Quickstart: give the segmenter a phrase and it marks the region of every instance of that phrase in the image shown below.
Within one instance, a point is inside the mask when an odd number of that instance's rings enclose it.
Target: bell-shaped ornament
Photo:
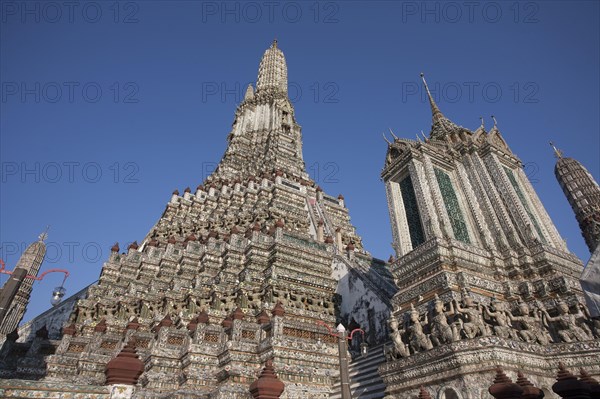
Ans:
[[[66,292],[66,289],[62,286],[58,287],[57,287],[53,290],[52,295],[51,302],[52,306],[57,306],[62,300]]]

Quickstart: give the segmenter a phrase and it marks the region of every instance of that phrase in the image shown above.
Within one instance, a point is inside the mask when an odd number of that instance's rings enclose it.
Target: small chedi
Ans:
[[[382,176],[386,186],[396,258],[390,265],[399,290],[392,300],[393,312],[388,321],[391,343],[385,347],[386,361],[378,367],[386,387],[386,399],[412,398],[422,384],[435,392],[438,399],[484,398],[497,366],[526,372],[533,382],[550,396],[556,367],[560,361],[567,367],[584,367],[593,375],[600,375],[600,325],[587,308],[579,278],[583,268],[581,261],[568,250],[524,172],[521,162],[508,146],[494,119],[494,125],[488,133],[483,124],[473,131],[455,124],[442,114],[422,77],[432,111],[432,128],[430,134],[414,140],[395,137],[390,141]],[[600,202],[597,198],[591,209],[600,209]],[[583,235],[594,236],[589,228]]]

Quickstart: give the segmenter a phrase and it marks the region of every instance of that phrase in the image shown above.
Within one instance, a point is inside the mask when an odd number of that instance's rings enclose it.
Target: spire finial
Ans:
[[[277,48],[277,46],[278,42],[276,36],[273,41],[272,46],[273,48]]]
[[[434,120],[434,122],[436,118],[442,117],[442,114],[434,100],[432,95],[426,82],[424,73],[422,72],[421,71],[420,76],[421,78],[426,90],[430,104]]]
[[[491,119],[492,118],[494,122],[494,126],[492,127],[497,127],[497,121],[494,115],[491,115]]]
[[[478,117],[480,118],[481,124],[480,128],[484,129],[484,120],[482,116]]]
[[[46,228],[39,236],[39,241],[43,241],[42,242],[46,240],[48,235],[49,226],[48,224]]]
[[[455,131],[460,128],[444,116],[440,110],[435,102],[425,79],[424,73],[421,73],[420,75],[426,90],[428,97],[431,109],[432,115],[432,129],[430,135],[431,138],[443,137],[450,132]]]
[[[557,148],[553,142],[551,140],[549,143],[552,147],[554,151],[554,154],[557,159],[561,159],[563,156],[563,152]]]
[[[425,91],[427,92],[427,96],[429,99],[429,103],[431,106],[431,111],[434,115],[436,112],[440,112],[440,111],[432,96],[430,91],[429,90],[429,85],[428,87],[427,82],[425,79],[425,75],[422,71],[421,74],[421,81],[422,79],[424,86],[425,84]]]

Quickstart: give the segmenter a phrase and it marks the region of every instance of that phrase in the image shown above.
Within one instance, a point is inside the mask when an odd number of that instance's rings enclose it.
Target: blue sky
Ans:
[[[386,259],[391,253],[391,235],[383,183],[379,179],[386,147],[380,133],[391,127],[398,136],[413,138],[421,130],[430,131],[430,111],[419,82],[419,73],[423,71],[443,113],[458,124],[475,129],[482,115],[489,130],[492,113],[513,151],[521,158],[540,197],[571,250],[586,262],[589,256],[573,214],[554,177],[554,160],[548,141],[553,139],[566,155],[579,159],[598,180],[600,176],[599,100],[600,94],[600,3],[595,1],[483,2],[304,1],[292,2],[179,1],[81,2],[72,6],[59,2],[1,1],[0,43],[0,164],[0,256],[13,268],[21,249],[49,225],[48,255],[42,269],[67,268],[71,273],[66,286],[69,295],[96,279],[113,243],[141,240],[158,219],[175,188],[196,187],[221,158],[236,107],[248,82],[255,82],[260,57],[276,36],[287,58],[291,95],[303,131],[304,156],[309,174],[331,195],[344,194],[353,222],[372,255]],[[63,280],[61,275],[50,275],[36,284],[26,320],[48,308],[51,290]]]

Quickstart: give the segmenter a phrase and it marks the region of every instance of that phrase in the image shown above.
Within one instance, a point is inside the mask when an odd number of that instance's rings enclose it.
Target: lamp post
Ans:
[[[2,289],[0,289],[0,325],[1,325],[20,287],[25,279],[31,279],[37,281],[41,281],[47,274],[57,272],[64,273],[63,281],[60,287],[56,287],[53,292],[53,296],[51,302],[54,307],[59,304],[66,291],[63,286],[69,274],[68,270],[58,269],[52,269],[45,272],[39,276],[29,275],[26,269],[19,267],[12,271],[7,270],[4,261],[0,258],[0,273],[9,275],[11,276]]]
[[[364,339],[365,331],[359,328],[353,329],[347,336],[346,329],[341,323],[337,326],[335,333],[328,325],[323,322],[317,322],[317,324],[326,328],[327,328],[329,335],[334,336],[338,338],[338,347],[339,355],[340,373],[341,393],[342,399],[352,399],[350,387],[349,370],[347,346],[347,341],[351,341],[356,332],[360,332],[363,337],[363,341],[361,344],[361,356],[366,357],[368,352],[368,347]]]

